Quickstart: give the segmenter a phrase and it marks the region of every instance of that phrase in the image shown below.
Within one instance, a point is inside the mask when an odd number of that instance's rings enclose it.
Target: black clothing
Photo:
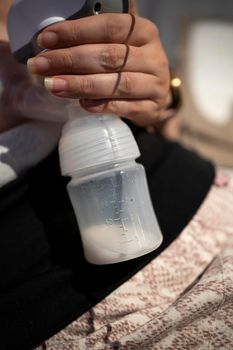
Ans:
[[[0,350],[26,350],[36,346],[63,328],[105,297],[159,254],[178,236],[194,215],[209,191],[215,175],[213,166],[193,153],[186,150],[176,143],[171,143],[135,128],[135,134],[141,153],[140,161],[146,169],[152,201],[164,238],[162,246],[157,250],[143,257],[117,264],[105,266],[94,266],[85,261],[82,250],[78,227],[66,190],[67,178],[63,178],[60,173],[57,151],[16,181],[5,186],[0,192]]]

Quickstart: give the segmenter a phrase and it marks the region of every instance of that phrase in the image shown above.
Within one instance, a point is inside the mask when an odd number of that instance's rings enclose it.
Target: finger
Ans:
[[[168,93],[159,82],[157,77],[152,75],[141,73],[134,73],[125,72],[121,73],[116,73],[81,75],[69,75],[50,78],[45,78],[45,87],[51,92],[61,97],[91,99],[105,99],[114,98],[127,99],[125,98],[134,99],[164,99]]]
[[[135,122],[138,126],[145,126],[155,124],[156,121],[158,121],[161,115],[161,109],[159,105],[155,102],[147,99],[143,100],[123,100],[125,99],[120,100],[114,99],[116,100],[80,100],[81,106],[86,110],[92,113],[106,113],[113,114],[124,117]]]
[[[152,36],[158,38],[158,31],[156,27],[153,23],[146,19],[128,14],[114,14],[104,14],[82,18],[77,20],[64,21],[48,27],[38,36],[38,45],[44,48],[61,48],[90,43],[126,43],[135,46],[141,46],[148,42],[148,37]]]
[[[155,49],[148,45],[141,48],[130,46],[123,44],[87,44],[85,45],[77,46],[70,48],[60,49],[48,51],[32,59],[30,59],[28,65],[31,73],[45,75],[49,76],[61,74],[88,74],[125,71],[132,72],[139,72],[155,74],[157,68],[155,63],[154,56]]]

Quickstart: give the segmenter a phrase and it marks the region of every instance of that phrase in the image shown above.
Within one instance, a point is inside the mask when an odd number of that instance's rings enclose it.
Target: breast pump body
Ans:
[[[70,102],[63,111],[69,115],[69,121],[65,123],[59,145],[60,164],[62,174],[72,178],[67,188],[79,226],[86,260],[94,264],[110,264],[129,260],[148,253],[158,247],[162,241],[162,236],[152,205],[148,189],[144,168],[134,161],[141,155],[129,127],[119,118],[107,115],[89,115]],[[11,50],[17,60],[24,63],[42,50],[37,44],[36,39],[40,31],[46,27],[59,21],[78,18],[108,12],[128,12],[128,0],[107,0],[98,2],[91,0],[40,0],[15,0],[8,17],[8,28]],[[26,17],[30,15],[30,22],[26,23]]]

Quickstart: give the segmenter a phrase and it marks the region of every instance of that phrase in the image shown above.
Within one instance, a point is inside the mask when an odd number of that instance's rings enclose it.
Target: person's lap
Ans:
[[[215,182],[203,204],[189,224],[185,228],[179,237],[161,254],[130,279],[93,308],[46,342],[44,346],[49,350],[88,349],[123,349],[127,350],[146,349],[165,349],[169,348],[184,349],[197,349],[212,346],[228,350],[232,349],[233,339],[231,330],[233,326],[233,290],[232,286],[233,278],[233,236],[231,206],[233,199],[233,177],[228,179],[218,175]]]

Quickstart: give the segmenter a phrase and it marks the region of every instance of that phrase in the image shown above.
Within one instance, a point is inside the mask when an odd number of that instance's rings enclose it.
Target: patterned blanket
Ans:
[[[233,176],[228,177],[218,174],[215,183],[202,206],[189,224],[175,241],[159,256],[95,307],[46,342],[38,349],[57,350],[173,350],[207,349],[233,350]]]

